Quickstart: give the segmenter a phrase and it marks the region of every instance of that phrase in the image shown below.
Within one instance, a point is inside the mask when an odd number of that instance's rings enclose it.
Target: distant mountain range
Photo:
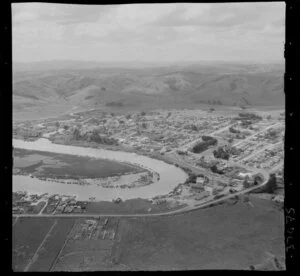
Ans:
[[[97,105],[119,107],[136,107],[142,105],[163,105],[164,103],[169,105],[181,103],[193,105],[203,103],[213,104],[215,102],[220,102],[224,105],[247,105],[251,106],[268,105],[284,105],[284,84],[283,80],[284,64],[231,64],[227,63],[219,64],[197,64],[167,65],[159,67],[148,66],[141,64],[128,65],[112,64],[108,65],[96,63],[71,61],[69,62],[51,62],[22,65],[14,63],[13,86],[13,101],[14,111],[22,110],[34,106],[46,106],[52,104],[65,102],[69,106],[79,106],[84,107]]]

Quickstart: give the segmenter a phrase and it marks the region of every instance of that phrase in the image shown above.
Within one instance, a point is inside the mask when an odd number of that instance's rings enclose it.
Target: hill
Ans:
[[[34,107],[45,107],[65,103],[66,107],[80,107],[84,108],[94,106],[104,107],[106,106],[138,108],[164,106],[181,105],[213,104],[217,102],[224,105],[275,106],[284,105],[283,80],[284,68],[280,65],[243,65],[239,64],[201,65],[194,64],[190,65],[155,67],[128,68],[116,67],[100,67],[95,64],[89,64],[89,66],[75,67],[70,66],[66,69],[56,70],[48,70],[25,71],[15,70],[13,77],[13,111],[24,110]]]

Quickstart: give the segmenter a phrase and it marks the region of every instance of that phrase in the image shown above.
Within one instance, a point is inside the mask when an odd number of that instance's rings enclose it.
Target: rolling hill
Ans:
[[[174,104],[195,105],[202,103],[213,104],[216,100],[224,105],[273,106],[284,106],[283,79],[283,67],[279,65],[243,65],[239,64],[204,65],[194,65],[189,65],[169,67],[118,68],[109,67],[93,68],[83,66],[78,69],[70,68],[58,70],[22,71],[15,71],[13,77],[13,111],[15,112],[36,106],[41,107],[64,103],[69,107],[109,106],[117,108],[126,107],[155,107]]]

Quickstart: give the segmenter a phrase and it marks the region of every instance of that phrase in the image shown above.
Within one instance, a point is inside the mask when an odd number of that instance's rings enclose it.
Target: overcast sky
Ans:
[[[271,62],[284,61],[283,53],[285,34],[285,2],[265,3],[253,3],[191,4],[185,3],[177,4],[146,4],[112,5],[101,6],[97,5],[79,5],[32,3],[22,3],[12,4],[13,32],[13,62],[31,62],[47,60],[81,60],[122,62],[127,61],[151,62],[170,61],[174,62],[210,60]]]

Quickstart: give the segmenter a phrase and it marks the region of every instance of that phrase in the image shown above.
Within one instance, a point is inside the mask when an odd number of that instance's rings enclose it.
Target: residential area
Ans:
[[[18,122],[14,124],[14,137],[21,137],[27,139],[47,138],[56,143],[94,147],[135,152],[139,154],[150,156],[182,168],[189,176],[185,182],[178,185],[174,190],[167,194],[157,196],[151,200],[152,204],[162,200],[174,205],[186,204],[191,205],[203,203],[220,198],[228,194],[235,193],[259,184],[269,178],[270,173],[274,173],[279,184],[284,181],[282,176],[284,155],[283,148],[284,126],[284,113],[278,113],[273,114],[248,111],[236,112],[217,112],[201,110],[157,110],[147,113],[143,111],[124,114],[109,113],[97,110],[68,114],[56,119],[37,120],[29,122]],[[75,198],[73,200],[54,199],[52,195],[48,200],[38,201],[37,207],[28,207],[25,202],[20,205],[16,204],[14,212],[30,212],[39,213],[45,201],[49,206],[43,209],[43,213],[77,213],[84,212],[84,204],[75,205]],[[154,180],[150,180],[143,177],[121,186],[107,180],[93,180],[104,187],[127,188],[148,185],[160,178],[158,174]],[[80,180],[81,184],[86,180]],[[60,198],[60,194],[55,196]],[[31,200],[30,196],[27,200]]]

